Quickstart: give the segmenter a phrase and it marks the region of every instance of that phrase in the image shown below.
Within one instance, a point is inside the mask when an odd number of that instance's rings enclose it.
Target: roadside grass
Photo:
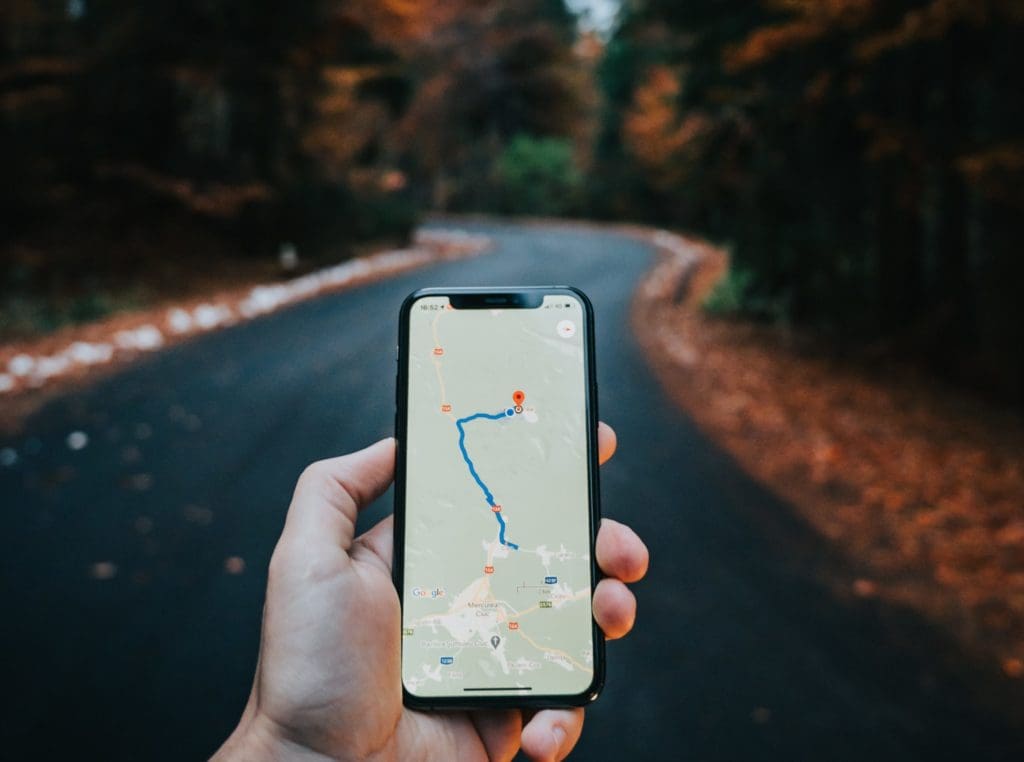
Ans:
[[[120,312],[141,308],[152,301],[153,296],[146,288],[138,287],[126,291],[98,290],[61,298],[51,298],[44,295],[17,294],[0,297],[0,342],[14,340],[52,332],[69,325],[80,325]]]

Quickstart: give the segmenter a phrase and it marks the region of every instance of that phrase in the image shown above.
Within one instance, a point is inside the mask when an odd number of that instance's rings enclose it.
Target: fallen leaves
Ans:
[[[90,567],[89,574],[92,578],[100,581],[104,581],[112,579],[117,575],[118,571],[117,564],[107,561],[93,563]]]
[[[859,598],[877,598],[911,608],[952,633],[971,650],[993,659],[1007,677],[1024,678],[1024,433],[1024,424],[1017,415],[985,404],[906,369],[872,369],[826,359],[777,329],[706,316],[699,305],[727,267],[726,254],[704,243],[662,233],[653,238],[664,255],[637,290],[633,324],[656,328],[636,332],[665,388],[715,440],[728,449],[749,472],[794,506],[811,525],[849,556],[864,575],[842,583],[840,589]]]

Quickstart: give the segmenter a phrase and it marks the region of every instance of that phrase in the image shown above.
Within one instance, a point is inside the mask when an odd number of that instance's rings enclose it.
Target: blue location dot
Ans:
[[[513,416],[515,412],[513,408],[507,408],[505,412],[506,416],[510,416],[509,417]]]

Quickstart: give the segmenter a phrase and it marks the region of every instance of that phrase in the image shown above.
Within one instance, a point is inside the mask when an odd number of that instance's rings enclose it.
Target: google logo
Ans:
[[[432,598],[432,599],[444,597],[446,596],[446,588],[441,587],[430,589],[425,589],[417,586],[412,589],[412,595],[416,598]]]

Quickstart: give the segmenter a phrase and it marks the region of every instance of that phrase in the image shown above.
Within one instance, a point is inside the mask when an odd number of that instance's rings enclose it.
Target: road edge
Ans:
[[[90,383],[123,368],[142,357],[208,333],[244,323],[318,296],[349,290],[436,263],[474,257],[493,250],[493,241],[487,236],[452,227],[418,229],[410,246],[353,258],[286,281],[250,284],[181,302],[107,317],[90,323],[68,327],[56,334],[0,346],[0,398],[5,403],[0,411],[0,434],[16,434],[28,417],[51,400],[82,383]],[[62,348],[47,351],[55,345]]]
[[[959,622],[899,597],[886,595],[881,584],[872,578],[873,567],[857,555],[852,555],[842,537],[825,532],[820,522],[810,520],[817,500],[822,499],[815,485],[787,485],[756,466],[756,447],[737,447],[733,433],[722,429],[709,411],[709,403],[679,379],[695,372],[701,362],[701,348],[678,333],[678,324],[665,318],[673,311],[702,309],[703,298],[728,270],[729,252],[703,239],[660,230],[636,232],[655,249],[657,259],[635,288],[630,309],[631,328],[645,359],[671,403],[682,410],[753,479],[791,508],[790,515],[821,540],[821,562],[813,564],[818,583],[848,609],[878,622],[883,629],[913,634],[933,647],[941,657],[935,667],[964,686],[979,705],[1018,729],[1024,713],[1007,708],[1019,702],[1022,688],[1016,655],[1007,656],[973,639],[965,637]]]

